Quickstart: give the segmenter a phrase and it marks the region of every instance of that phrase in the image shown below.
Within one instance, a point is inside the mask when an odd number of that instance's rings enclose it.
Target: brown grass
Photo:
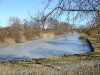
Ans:
[[[18,27],[14,26],[9,26],[11,27],[0,28],[0,46],[2,46],[16,43],[24,42],[29,40],[33,40],[43,38],[53,37],[54,35],[54,33],[50,31],[46,30],[41,31],[41,29],[39,28],[35,28],[32,26],[20,27],[22,26]]]
[[[87,35],[82,33],[82,35],[81,33],[79,39],[86,39],[87,37]]]
[[[51,32],[47,33],[44,33],[40,34],[40,37],[43,38],[54,37],[54,33],[49,33]]]
[[[33,59],[29,60],[23,60],[17,61],[1,62],[0,65],[0,74],[3,75],[100,75],[100,59],[96,60],[98,59],[94,60],[85,60],[85,61],[81,59],[81,61],[80,59],[77,63],[76,60],[77,57],[81,58],[77,55],[73,56],[68,56],[68,59],[67,56],[65,60],[65,56],[49,58],[40,59],[36,60],[38,59],[31,60]],[[76,57],[76,58],[72,58],[72,57]],[[82,56],[80,57],[82,58]],[[59,57],[59,61],[58,59]],[[74,61],[72,60],[74,59]],[[52,61],[49,61],[50,60]]]

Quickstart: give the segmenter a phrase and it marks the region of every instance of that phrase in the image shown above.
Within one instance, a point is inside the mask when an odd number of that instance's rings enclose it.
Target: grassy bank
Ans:
[[[94,38],[89,37],[90,41],[91,41],[95,51],[93,53],[89,53],[77,55],[72,55],[56,56],[48,58],[36,59],[23,60],[15,61],[0,62],[0,74],[3,75],[100,75],[100,43],[97,43],[96,39]]]
[[[5,28],[1,27],[0,30],[0,46],[2,46],[18,43],[25,42],[26,41],[39,39],[44,38],[53,37],[55,35],[65,34],[68,33],[68,30],[65,30],[61,29],[63,30],[55,29],[47,29],[37,28],[31,25],[27,26],[29,25],[26,26],[22,25],[14,25],[16,26],[3,27]]]
[[[39,39],[44,38],[53,37],[55,35],[54,32],[46,30],[42,30],[41,32],[41,29],[32,27],[32,26],[23,27],[21,26],[16,27],[12,26],[8,27],[2,28],[0,28],[0,46],[3,46],[17,43],[25,42],[26,41]]]
[[[49,64],[47,64],[47,63],[48,59],[47,58],[45,62],[43,62],[43,59],[40,64],[39,62],[35,60],[19,61],[14,62],[16,61],[2,63],[0,63],[0,74],[3,75],[99,75],[100,71],[100,60],[98,60],[92,61],[94,60],[88,61],[83,61],[76,63],[71,64],[70,62],[68,65],[68,62],[72,61],[70,60],[66,62],[62,60],[62,62],[58,61],[58,62],[54,64],[50,64],[52,62],[48,62]]]

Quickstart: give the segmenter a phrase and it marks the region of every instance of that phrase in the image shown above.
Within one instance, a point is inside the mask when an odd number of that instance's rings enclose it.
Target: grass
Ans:
[[[99,75],[100,71],[100,60],[97,60],[96,58],[95,62],[92,58],[89,58],[91,57],[87,54],[83,55],[79,55],[69,56],[62,56],[50,58],[37,59],[31,60],[33,59],[27,60],[14,61],[2,62],[0,64],[0,74],[3,75]]]
[[[39,39],[44,38],[44,36],[42,35],[47,34],[49,35],[51,33],[54,35],[58,35],[63,34],[68,32],[67,28],[61,26],[59,29],[59,27],[56,29],[43,29],[39,27],[34,27],[34,25],[25,25],[21,24],[23,25],[19,24],[21,25],[13,25],[6,27],[0,27],[0,46],[3,46],[11,44],[25,42],[26,41]],[[46,38],[50,36],[48,36],[46,37],[45,35],[45,39]],[[9,39],[11,39],[10,42],[9,41],[8,43]],[[23,38],[24,36],[24,40]]]
[[[87,35],[82,33],[81,32],[79,39],[86,39],[87,37]]]
[[[0,74],[3,75],[100,75],[100,43],[97,43],[96,39],[94,38],[89,37],[88,39],[90,39],[95,50],[93,53],[80,54],[72,55],[56,56],[47,58],[37,59],[19,60],[15,61],[0,62]]]

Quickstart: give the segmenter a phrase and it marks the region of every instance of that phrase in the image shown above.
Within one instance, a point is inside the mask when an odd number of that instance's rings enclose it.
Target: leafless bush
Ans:
[[[39,36],[40,32],[40,29],[35,28],[32,26],[25,26],[25,27],[23,31],[24,37],[25,35],[26,40],[30,40],[34,39],[35,36]]]

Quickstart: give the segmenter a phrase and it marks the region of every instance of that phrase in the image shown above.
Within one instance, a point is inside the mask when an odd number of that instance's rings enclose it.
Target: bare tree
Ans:
[[[59,24],[57,19],[51,18],[49,18],[48,21],[48,28],[52,29],[56,29],[57,25]]]
[[[21,22],[19,18],[15,17],[10,17],[9,20],[8,20],[10,25],[20,25]]]
[[[10,38],[12,38],[16,41],[14,42],[20,42],[21,36],[20,34],[21,30],[21,22],[19,18],[15,17],[10,17],[8,21],[10,26],[12,26],[10,28],[10,32],[9,32],[12,37]]]
[[[73,19],[77,19],[82,21],[83,20],[87,18],[89,14],[92,18],[95,18],[92,24],[94,24],[92,26],[96,28],[97,33],[95,34],[97,34],[97,38],[100,39],[99,35],[100,31],[100,0],[57,0],[56,6],[50,11],[52,12],[50,12],[45,16],[44,20],[52,16],[53,15],[54,16],[58,16],[59,17],[64,14],[68,15],[66,17],[66,18],[68,21],[71,17],[72,19],[72,15],[70,18],[69,16],[70,14],[75,13],[75,17],[74,15],[73,18]],[[47,3],[48,5],[44,8],[43,12],[49,7],[50,3],[54,1],[55,0],[44,0],[48,2]],[[91,21],[91,20],[92,19],[88,20]]]

